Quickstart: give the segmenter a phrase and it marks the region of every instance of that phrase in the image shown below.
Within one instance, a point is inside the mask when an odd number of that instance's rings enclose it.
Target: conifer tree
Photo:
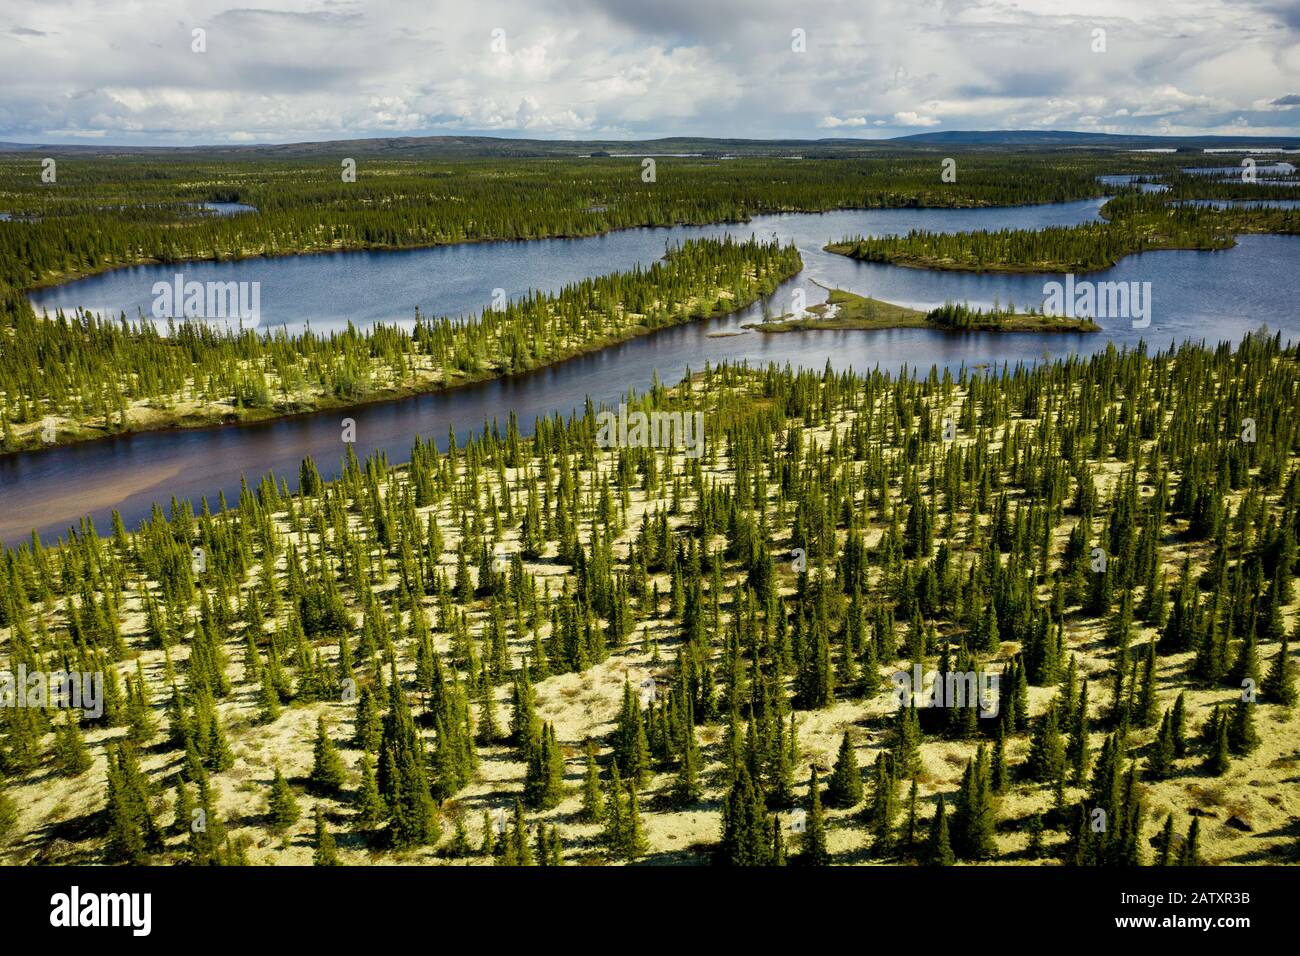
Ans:
[[[616,855],[620,852],[625,840],[626,821],[623,784],[617,761],[611,764],[611,770],[604,797],[604,836],[612,854]]]
[[[1295,676],[1295,664],[1289,654],[1289,638],[1283,633],[1279,650],[1272,660],[1261,688],[1266,701],[1279,704],[1286,709],[1293,708],[1297,699],[1297,692]]]
[[[1026,855],[1031,859],[1038,859],[1042,857],[1044,852],[1043,840],[1044,828],[1042,812],[1036,812],[1031,815],[1029,825],[1029,839],[1026,849]]]
[[[1179,866],[1197,866],[1202,864],[1199,847],[1199,818],[1193,817],[1183,845],[1179,861]]]
[[[382,740],[383,728],[383,721],[375,694],[369,685],[363,685],[358,695],[356,710],[353,741],[354,746],[369,753],[375,753],[379,748]]]
[[[587,823],[599,823],[604,815],[604,805],[596,759],[595,743],[589,738],[585,745],[585,765],[581,816]]]
[[[379,790],[369,753],[363,752],[360,763],[361,779],[358,789],[353,798],[354,822],[357,827],[364,830],[370,830],[379,826],[386,817],[386,808]]]
[[[809,794],[805,825],[799,860],[802,865],[824,866],[829,864],[830,858],[826,842],[825,824],[820,794],[820,787],[816,767],[810,768]]]
[[[645,837],[639,809],[639,801],[636,790],[629,782],[627,786],[628,800],[620,850],[620,855],[626,859],[633,860],[642,856],[648,851],[648,844]]]
[[[948,866],[955,863],[955,857],[950,845],[949,828],[947,820],[944,797],[940,793],[936,813],[931,824],[930,832],[925,855],[927,864],[937,866]]]
[[[1243,693],[1234,703],[1228,729],[1229,748],[1234,755],[1245,756],[1252,752],[1258,747],[1259,739],[1254,722],[1254,702]]]
[[[340,756],[329,733],[323,716],[318,716],[316,735],[313,746],[314,762],[309,777],[310,784],[317,793],[332,794],[341,790],[345,782],[345,770]]]
[[[682,729],[683,745],[678,764],[677,774],[673,789],[673,799],[678,806],[687,806],[698,801],[701,795],[698,777],[700,761],[693,716],[693,709],[688,703]],[[776,750],[779,755],[784,754],[786,750],[778,744]]]
[[[279,693],[275,686],[271,669],[268,667],[261,670],[261,684],[259,694],[259,719],[265,723],[271,723],[277,720],[281,713],[281,703]]]
[[[335,839],[327,827],[323,810],[319,804],[314,809],[315,841],[315,848],[313,862],[315,866],[340,866]]]
[[[1162,780],[1168,778],[1172,772],[1175,753],[1172,716],[1167,710],[1163,715],[1158,733],[1147,760],[1146,775],[1150,780]]]
[[[918,847],[918,829],[917,806],[919,793],[917,780],[912,778],[908,799],[908,813],[904,831],[903,848],[910,855],[914,853]]]
[[[1047,783],[1055,780],[1065,765],[1065,749],[1058,722],[1057,701],[1053,700],[1048,705],[1046,712],[1037,722],[1031,745],[1027,770],[1030,778],[1038,782]]]
[[[772,866],[782,867],[787,865],[787,852],[783,841],[781,820],[775,815],[772,819],[772,845],[771,862]]]
[[[380,793],[389,816],[388,835],[395,846],[407,846],[436,841],[439,835],[426,766],[425,750],[399,682],[394,671],[389,685],[390,705],[384,717],[380,757],[377,778]]]
[[[78,776],[90,768],[92,761],[77,723],[70,709],[65,711],[63,724],[58,731],[54,751],[55,763],[64,776],[73,777]]]
[[[193,807],[188,788],[182,776],[178,775],[176,782],[176,797],[174,803],[174,818],[172,826],[172,833],[180,835],[187,835],[190,831]]]
[[[722,815],[722,837],[717,856],[717,862],[722,865],[737,866],[765,866],[770,862],[771,844],[769,840],[767,815],[761,797],[754,786],[747,770],[742,763],[733,781],[732,786],[724,801]]]
[[[1214,776],[1220,776],[1227,772],[1230,766],[1229,722],[1227,717],[1218,713],[1218,709],[1210,719],[1212,723],[1212,740],[1210,752],[1204,765],[1207,772]]]
[[[532,866],[536,863],[528,838],[528,830],[521,801],[515,800],[511,829],[505,838],[506,851],[505,855],[506,865],[519,866]]]
[[[110,745],[107,770],[108,779],[106,816],[109,835],[108,856],[111,861],[138,864],[144,862],[148,854],[162,849],[162,836],[153,818],[151,807],[151,787],[139,767],[134,750],[128,745]]]
[[[1171,731],[1174,748],[1174,757],[1179,758],[1185,757],[1187,752],[1186,725],[1185,692],[1180,692],[1175,702],[1171,717]]]
[[[295,797],[281,770],[277,764],[275,771],[268,806],[271,828],[276,831],[285,830],[299,818],[300,810]]]
[[[614,756],[624,773],[629,784],[638,788],[645,785],[650,771],[649,749],[639,699],[631,687],[630,678],[625,675],[622,707],[614,739]]]
[[[482,839],[480,851],[480,855],[490,859],[495,855],[494,823],[489,810],[485,809],[483,813],[482,830]]]
[[[1157,846],[1157,858],[1154,865],[1164,867],[1173,865],[1174,835],[1173,813],[1167,815]]]
[[[547,723],[543,728],[540,741],[528,759],[524,787],[525,800],[532,809],[549,809],[558,805],[563,797],[563,757],[557,742],[553,724]]]
[[[914,699],[896,711],[892,755],[893,765],[899,775],[912,776],[919,770],[919,748],[921,740],[921,734],[918,711]]]
[[[843,735],[837,759],[828,783],[827,801],[832,806],[842,808],[851,808],[861,801],[863,793],[863,786],[853,746],[849,735],[846,730]]]
[[[872,794],[868,814],[873,836],[872,850],[879,855],[885,855],[892,850],[894,843],[893,827],[898,808],[896,765],[887,753],[879,753],[875,762]]]
[[[993,855],[995,848],[993,837],[994,822],[989,783],[988,756],[985,746],[981,744],[974,759],[968,761],[956,804],[954,816],[953,849],[962,858],[975,860],[986,859]]]

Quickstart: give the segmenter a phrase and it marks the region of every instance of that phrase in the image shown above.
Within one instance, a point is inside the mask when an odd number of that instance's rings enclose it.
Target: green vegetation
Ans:
[[[628,401],[634,409],[705,413],[706,443],[700,458],[669,447],[599,447],[595,412],[540,421],[527,441],[513,423],[443,451],[417,437],[408,466],[348,455],[340,479],[324,485],[307,459],[299,494],[271,475],[246,486],[235,505],[159,508],[133,532],[118,522],[103,536],[87,521],[59,545],[7,548],[0,561],[0,649],[6,669],[103,672],[104,713],[68,723],[50,707],[0,707],[0,797],[7,862],[309,863],[446,860],[521,865],[649,860],[732,864],[1031,861],[1117,866],[1283,858],[1294,850],[1295,669],[1278,661],[1296,647],[1300,469],[1300,352],[1263,333],[1232,347],[1117,351],[977,374],[860,374],[719,366]],[[923,693],[897,707],[891,675],[914,667],[996,683],[995,713],[968,697],[929,707]],[[89,770],[53,774],[74,750],[71,726],[91,758]],[[1242,680],[1258,673],[1260,693],[1244,699]],[[206,829],[185,825],[201,809]]]
[[[0,209],[16,217],[0,223],[0,285],[23,289],[130,264],[277,255],[345,249],[387,249],[490,240],[589,236],[619,228],[742,221],[764,213],[906,206],[974,206],[1063,201],[1104,195],[1094,175],[1114,170],[1114,154],[963,154],[957,183],[940,181],[940,156],[886,155],[870,159],[657,159],[655,182],[643,182],[640,158],[469,160],[434,161],[359,158],[355,183],[341,180],[340,155],[332,158],[229,160],[224,158],[59,156],[56,183],[42,183],[40,158],[30,154],[0,156]],[[236,201],[256,207],[257,213],[222,217],[205,214],[197,204],[207,201]]]
[[[926,312],[832,288],[825,303],[811,306],[806,310],[813,317],[803,318],[784,317],[776,320],[748,324],[743,327],[768,334],[814,330],[873,330],[899,328],[934,328],[956,332],[985,331],[1014,332],[1099,332],[1099,326],[1089,319],[1047,315],[1041,312],[997,308],[985,311],[950,302]]]
[[[535,294],[469,321],[417,317],[411,330],[389,326],[331,334],[235,331],[195,322],[171,324],[164,335],[151,322],[105,321],[85,312],[40,320],[23,295],[11,293],[0,301],[0,449],[13,450],[121,432],[228,421],[244,421],[426,391],[538,368],[661,328],[738,309],[767,294],[803,267],[796,248],[752,240],[740,243],[727,239],[688,241],[647,269],[583,280],[553,295]],[[54,435],[42,435],[48,421]]]
[[[1108,268],[1127,255],[1158,249],[1223,249],[1235,245],[1235,234],[1254,232],[1300,234],[1300,210],[1246,208],[1219,210],[1199,207],[1170,205],[1164,194],[1126,194],[1111,200],[1103,208],[1104,222],[1030,230],[1011,229],[944,234],[915,229],[904,235],[873,237],[849,237],[826,246],[827,251],[866,261],[913,267],[982,272],[1088,272]]]

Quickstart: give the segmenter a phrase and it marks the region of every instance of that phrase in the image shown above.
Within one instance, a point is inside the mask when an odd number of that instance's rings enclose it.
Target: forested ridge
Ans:
[[[771,292],[803,267],[794,245],[725,239],[691,240],[670,249],[664,259],[646,268],[584,280],[553,294],[534,293],[465,321],[416,315],[411,329],[383,325],[334,333],[240,330],[189,321],[171,322],[161,331],[151,320],[107,320],[85,312],[38,319],[26,298],[15,291],[0,300],[0,449],[10,450],[146,428],[254,417],[348,404],[525,371],[656,329],[740,308]]]
[[[595,412],[540,421],[526,440],[513,419],[463,446],[416,439],[408,467],[345,455],[342,477],[327,485],[307,459],[292,493],[284,478],[256,478],[236,500],[159,508],[138,529],[77,527],[57,546],[28,545],[3,553],[0,629],[7,666],[107,673],[105,710],[96,720],[32,708],[0,707],[0,821],[8,861],[205,863],[435,861],[516,865],[645,860],[731,865],[1014,861],[1119,866],[1295,860],[1296,577],[1300,503],[1297,349],[1263,332],[1233,346],[1103,352],[1030,367],[902,375],[718,367],[627,401],[632,409],[705,413],[707,442],[699,459],[665,447],[599,447]],[[913,668],[997,677],[996,717],[970,706],[894,705],[891,675]]]

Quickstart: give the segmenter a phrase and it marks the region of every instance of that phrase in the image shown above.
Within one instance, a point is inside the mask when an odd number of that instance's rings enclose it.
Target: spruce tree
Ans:
[[[184,836],[190,832],[193,810],[193,805],[189,794],[189,790],[183,778],[178,774],[176,781],[176,797],[174,803],[174,816],[171,833]]]
[[[62,775],[70,777],[78,776],[90,768],[92,761],[77,723],[70,708],[64,712],[64,722],[57,732],[54,754],[55,763]]]
[[[1174,835],[1174,826],[1172,813],[1167,815],[1165,823],[1158,841],[1158,850],[1155,865],[1163,867],[1173,865]]]
[[[863,785],[854,750],[849,734],[846,730],[843,735],[836,762],[828,782],[827,801],[831,806],[842,808],[850,808],[857,805],[863,797]]]
[[[826,842],[825,824],[820,794],[820,787],[816,768],[812,766],[810,770],[809,793],[805,825],[799,860],[803,865],[824,866],[829,864],[830,858]]]
[[[1058,722],[1057,703],[1054,699],[1049,703],[1046,711],[1036,724],[1035,731],[1032,741],[1027,769],[1030,779],[1043,783],[1054,781],[1065,765],[1065,749]]]
[[[1258,747],[1259,739],[1254,722],[1254,701],[1247,699],[1244,693],[1234,703],[1228,729],[1229,748],[1234,755],[1245,756],[1252,752]]]
[[[1295,676],[1295,663],[1289,656],[1289,638],[1284,633],[1279,650],[1272,660],[1261,688],[1266,702],[1279,704],[1285,709],[1290,709],[1296,704],[1297,692]]]
[[[762,799],[755,788],[747,770],[742,764],[733,780],[732,786],[724,801],[722,813],[722,836],[717,855],[717,862],[722,865],[739,866],[765,866],[770,862],[771,845],[768,835],[768,819]]]
[[[563,797],[563,757],[557,742],[553,724],[547,723],[544,727],[538,744],[530,755],[527,764],[524,786],[524,798],[530,808],[537,809],[549,809],[558,805]]]
[[[590,823],[598,823],[603,819],[604,806],[596,758],[596,752],[594,742],[588,738],[585,747],[585,764],[581,814],[584,821]]]
[[[1209,754],[1204,765],[1206,771],[1214,776],[1220,776],[1227,772],[1230,766],[1229,722],[1227,717],[1218,713],[1216,707],[1216,713],[1211,718],[1213,735]]]
[[[894,843],[893,827],[898,808],[896,764],[887,753],[878,753],[874,768],[873,787],[868,812],[873,837],[872,850],[879,855],[886,855],[892,850]]]
[[[283,831],[293,824],[300,817],[300,810],[295,797],[278,764],[275,769],[268,807],[271,830]]]
[[[315,847],[313,862],[315,866],[340,866],[335,839],[327,827],[323,810],[319,804],[314,809]]]
[[[620,850],[620,854],[624,859],[633,860],[644,855],[648,849],[648,843],[645,837],[639,807],[639,800],[636,790],[629,781],[627,786],[628,800]]]
[[[1173,722],[1170,712],[1166,711],[1161,720],[1159,731],[1147,759],[1146,776],[1152,780],[1164,780],[1172,774],[1175,751],[1173,733]]]
[[[1199,847],[1199,818],[1193,817],[1180,854],[1179,866],[1198,866],[1202,864]]]
[[[386,817],[386,808],[379,790],[372,763],[368,753],[363,752],[360,763],[361,780],[352,802],[355,826],[363,830],[370,830],[379,826]]]
[[[625,839],[626,818],[625,817],[624,788],[616,759],[611,765],[611,770],[604,797],[604,837],[613,855],[620,853]]]
[[[956,861],[951,846],[944,797],[940,793],[936,813],[932,821],[925,854],[926,863],[935,866],[946,866],[953,865]]]
[[[329,733],[323,716],[318,717],[316,735],[313,746],[314,762],[309,777],[310,784],[317,793],[326,794],[334,794],[341,790],[345,782],[345,770],[340,756]]]
[[[1171,717],[1171,730],[1174,748],[1174,754],[1176,758],[1185,757],[1187,752],[1185,692],[1180,692],[1175,702]]]
[[[985,746],[980,744],[975,758],[968,761],[958,798],[954,816],[953,848],[958,855],[966,859],[978,860],[990,858],[996,849],[993,837],[994,822],[989,783],[988,756]]]

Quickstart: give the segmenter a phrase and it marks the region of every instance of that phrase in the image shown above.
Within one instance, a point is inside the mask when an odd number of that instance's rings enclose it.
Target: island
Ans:
[[[801,318],[788,313],[778,319],[746,324],[743,328],[765,333],[818,330],[876,330],[906,328],[926,328],[956,332],[979,331],[1012,332],[1067,332],[1088,333],[1100,331],[1100,327],[1090,318],[1049,315],[1039,311],[982,310],[951,302],[926,312],[839,289],[828,289],[828,300],[824,303],[808,307]]]

